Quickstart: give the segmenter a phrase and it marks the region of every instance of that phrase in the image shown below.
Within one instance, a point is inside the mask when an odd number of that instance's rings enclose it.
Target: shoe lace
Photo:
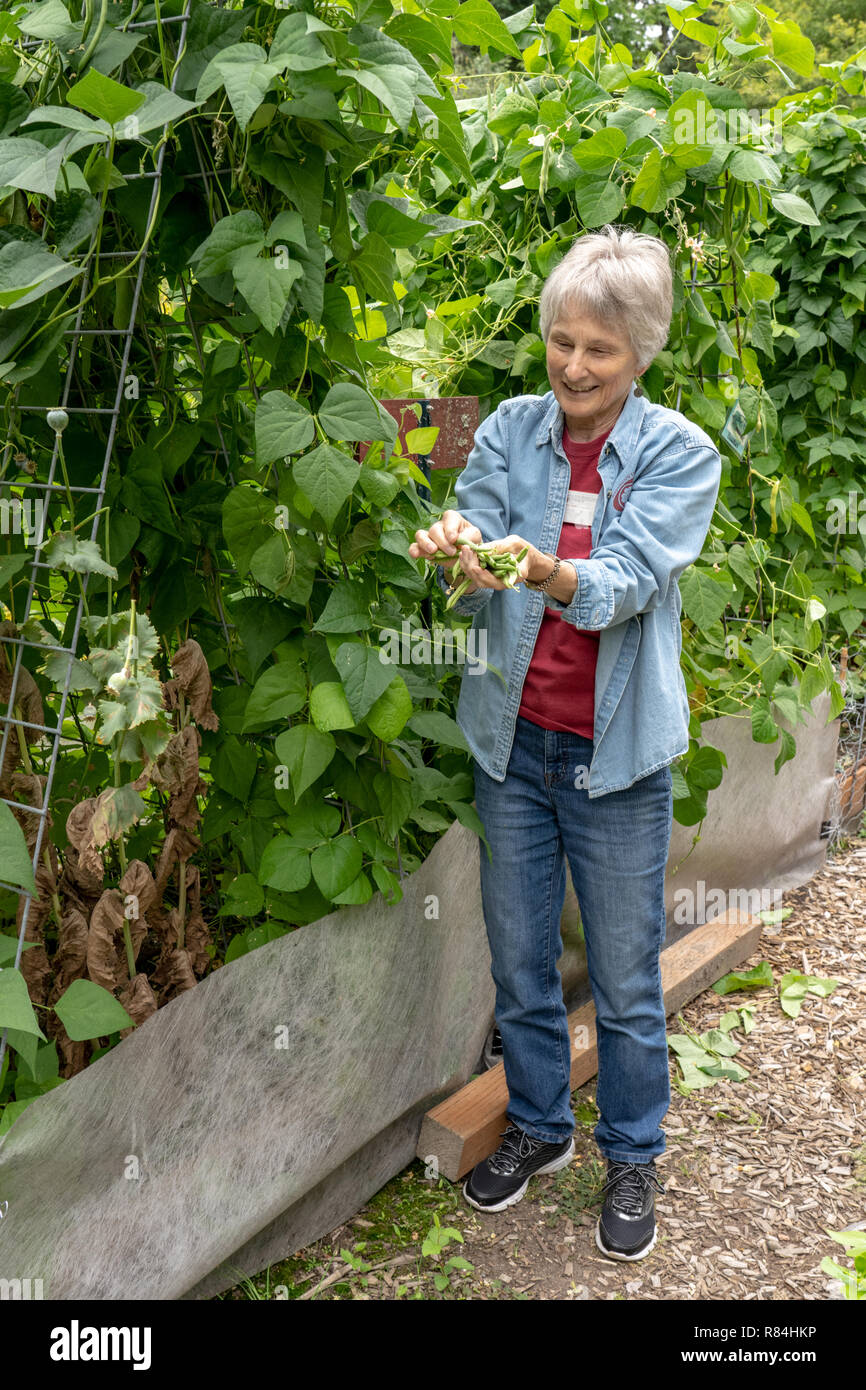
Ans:
[[[488,1168],[501,1175],[511,1173],[519,1162],[530,1155],[537,1143],[516,1125],[509,1124],[506,1130],[501,1132],[504,1137],[503,1141],[495,1153],[488,1161]]]
[[[659,1192],[664,1194],[665,1190],[657,1176],[647,1164],[619,1163],[612,1167],[608,1178],[601,1190],[601,1195],[605,1196],[611,1190],[616,1189],[616,1207],[628,1215],[639,1215],[643,1207],[644,1195],[647,1188],[654,1185]]]

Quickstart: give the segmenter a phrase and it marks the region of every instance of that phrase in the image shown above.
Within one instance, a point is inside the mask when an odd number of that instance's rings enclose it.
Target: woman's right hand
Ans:
[[[484,537],[478,528],[469,524],[457,510],[446,510],[438,521],[432,524],[428,530],[420,529],[415,532],[415,540],[409,547],[409,554],[414,558],[425,558],[439,550],[450,555],[458,554],[458,548],[454,543],[458,536],[476,543],[482,543]],[[467,547],[459,547],[461,566],[465,574],[478,567],[473,551]],[[469,589],[463,592],[473,592],[478,586],[477,582],[473,582]]]

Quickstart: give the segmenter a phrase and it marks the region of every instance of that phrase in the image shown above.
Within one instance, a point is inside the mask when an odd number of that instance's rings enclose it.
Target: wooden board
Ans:
[[[506,1126],[508,1095],[504,1069],[501,1061],[430,1110],[424,1117],[416,1155],[426,1162],[435,1159],[440,1174],[455,1182],[496,1149]],[[666,1016],[670,1017],[726,973],[744,963],[758,949],[763,925],[759,918],[737,910],[697,927],[661,952],[661,968]],[[572,1041],[571,1090],[580,1087],[597,1072],[598,1061],[595,1043],[595,1008],[591,1002],[568,1014],[569,1032]],[[588,1039],[588,1046],[575,1047],[575,1039]]]

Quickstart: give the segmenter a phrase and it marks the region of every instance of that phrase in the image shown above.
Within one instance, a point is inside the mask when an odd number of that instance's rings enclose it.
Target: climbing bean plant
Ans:
[[[455,816],[478,833],[468,752],[453,716],[461,670],[420,641],[399,644],[402,660],[380,660],[387,633],[423,636],[430,616],[460,625],[407,547],[414,532],[452,498],[453,476],[436,471],[429,486],[412,455],[436,453],[436,436],[410,412],[400,433],[382,398],[477,394],[485,411],[507,394],[548,389],[535,309],[542,280],[579,233],[616,220],[665,237],[674,258],[677,297],[670,343],[643,379],[652,398],[681,409],[721,441],[726,466],[719,506],[702,558],[683,577],[683,657],[692,708],[692,747],[676,771],[675,815],[698,825],[724,760],[699,734],[712,713],[745,714],[758,741],[780,741],[777,769],[796,749],[779,717],[793,721],[819,690],[841,698],[828,650],[842,630],[852,643],[865,605],[858,541],[829,544],[816,510],[854,479],[856,457],[830,444],[861,439],[863,292],[855,211],[840,185],[861,188],[863,115],[834,108],[834,92],[862,93],[863,64],[852,61],[804,99],[793,88],[812,69],[809,41],[767,5],[729,4],[721,28],[703,22],[704,3],[671,5],[683,33],[706,56],[668,77],[608,41],[603,3],[561,3],[539,24],[532,6],[504,20],[486,0],[369,0],[213,6],[193,0],[185,49],[177,56],[166,35],[180,0],[154,5],[37,0],[0,11],[0,363],[10,491],[43,477],[58,439],[65,486],[52,492],[34,612],[23,621],[32,534],[0,533],[1,633],[66,644],[81,591],[86,607],[44,855],[20,970],[49,1037],[42,1048],[23,1041],[0,1095],[17,1107],[112,1046],[128,1028],[65,1026],[61,998],[77,981],[100,987],[132,1026],[235,955],[380,890],[389,903]],[[794,75],[770,139],[737,120],[739,75],[767,61]],[[101,466],[120,363],[111,338],[129,324],[138,259],[146,258],[105,500],[94,542],[86,494]],[[66,660],[29,649],[15,707],[31,719],[55,704]],[[47,769],[43,742],[13,739],[0,774],[4,797],[36,801]],[[452,40],[513,63],[470,92],[452,67]],[[82,327],[66,421],[56,415],[75,321]],[[823,287],[805,305],[794,289],[804,261]],[[743,453],[724,442],[733,406],[748,437]],[[153,216],[148,179],[164,141],[163,175]],[[823,354],[813,388],[798,388],[812,349]],[[132,16],[164,21],[145,31],[127,29]]]

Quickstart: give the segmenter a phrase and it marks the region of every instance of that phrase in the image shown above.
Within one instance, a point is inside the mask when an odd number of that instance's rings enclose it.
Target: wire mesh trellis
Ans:
[[[847,678],[848,646],[843,646],[839,655],[840,680],[846,695],[845,704],[840,713],[840,728],[836,762],[836,779],[831,798],[827,821],[822,829],[828,841],[828,854],[833,855],[842,842],[858,835],[863,827],[866,808],[866,695],[850,693],[846,690]]]
[[[7,488],[17,501],[16,520],[24,513],[33,553],[25,602],[20,619],[6,624],[2,641],[15,649],[6,712],[0,715],[0,776],[6,768],[9,740],[14,736],[22,747],[28,730],[50,745],[39,806],[4,796],[0,797],[18,816],[35,818],[35,836],[24,827],[35,875],[44,859],[50,869],[46,829],[70,691],[70,683],[86,605],[87,573],[80,575],[81,590],[71,616],[71,632],[67,641],[58,642],[19,635],[31,618],[34,601],[37,597],[45,617],[49,602],[58,602],[49,585],[52,566],[42,557],[52,537],[46,533],[50,500],[56,496],[73,509],[75,496],[88,497],[94,504],[89,540],[96,541],[119,419],[125,397],[124,392],[149,246],[161,192],[163,168],[171,125],[167,122],[157,143],[154,168],[125,174],[126,181],[150,180],[151,192],[146,221],[147,236],[137,251],[99,248],[98,260],[129,260],[137,268],[125,327],[83,327],[84,310],[90,299],[97,259],[84,252],[85,262],[73,327],[62,334],[69,342],[62,392],[57,402],[25,403],[18,400],[20,388],[16,386],[11,403],[9,432],[0,469],[0,495]],[[61,430],[56,430],[47,478],[9,476],[10,465],[20,461],[14,453],[12,421],[18,413],[42,414],[60,408],[69,416],[108,416],[108,432],[97,486],[70,485],[62,455]],[[30,648],[66,659],[66,673],[59,690],[48,697],[56,702],[54,726],[15,715],[25,650]],[[112,407],[95,407],[84,401],[72,402],[81,341],[100,338],[118,344],[116,396]],[[181,14],[129,22],[125,30],[147,30],[159,26],[168,45],[176,38],[169,90],[174,93],[187,38],[192,0],[186,0]],[[0,868],[0,888],[20,896],[21,904],[14,967],[20,964],[34,895],[4,880]],[[0,1069],[5,1055],[8,1028],[0,1036]],[[0,645],[0,676],[9,674]],[[29,489],[38,496],[35,508],[26,495]],[[8,497],[2,520],[10,516]],[[64,481],[57,481],[58,461]],[[40,39],[25,46],[38,47]],[[70,628],[68,614],[64,632]],[[33,515],[38,520],[31,530]]]

